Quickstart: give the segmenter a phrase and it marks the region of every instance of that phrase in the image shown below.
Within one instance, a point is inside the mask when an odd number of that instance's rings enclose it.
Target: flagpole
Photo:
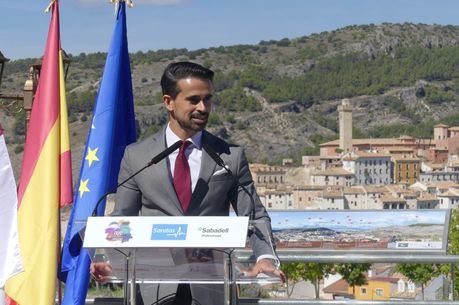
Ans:
[[[58,234],[59,246],[57,250],[57,258],[58,258],[57,262],[58,270],[60,269],[60,263],[61,259],[60,254],[60,249],[62,248],[62,244],[61,239],[62,241],[61,232],[61,210],[59,207],[58,212]],[[56,280],[58,284],[58,303],[56,304],[61,305],[62,303],[62,286],[63,284],[58,278],[56,274]]]

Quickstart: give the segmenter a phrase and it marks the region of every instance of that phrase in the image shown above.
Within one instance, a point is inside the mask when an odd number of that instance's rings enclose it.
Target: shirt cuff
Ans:
[[[280,262],[277,257],[274,256],[269,254],[264,254],[266,255],[261,255],[257,258],[257,262],[258,262],[263,259],[269,259],[273,260],[274,266],[277,268],[279,268],[280,264]]]

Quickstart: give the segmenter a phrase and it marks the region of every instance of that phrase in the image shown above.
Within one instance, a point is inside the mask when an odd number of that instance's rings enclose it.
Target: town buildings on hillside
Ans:
[[[302,166],[292,166],[292,159],[286,159],[282,166],[272,166],[261,164],[250,165],[256,187],[262,201],[268,209],[278,210],[301,209],[418,209],[455,208],[459,206],[459,127],[451,127],[441,124],[434,126],[434,139],[417,139],[407,136],[390,139],[352,139],[352,107],[348,100],[344,100],[339,108],[340,130],[340,139],[321,144],[319,156],[302,156]]]

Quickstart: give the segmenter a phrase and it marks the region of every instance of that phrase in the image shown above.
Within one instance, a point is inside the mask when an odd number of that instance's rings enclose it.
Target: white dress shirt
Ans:
[[[190,172],[192,188],[192,193],[194,190],[198,180],[201,167],[202,153],[202,130],[192,137],[185,140],[191,142],[192,144],[188,146],[185,152],[186,157],[190,168]],[[166,143],[167,147],[172,146],[175,142],[182,140],[170,129],[170,125],[168,123],[166,130]],[[178,156],[179,150],[177,149],[168,156],[169,165],[171,178],[173,182],[174,174],[175,164],[177,156]]]

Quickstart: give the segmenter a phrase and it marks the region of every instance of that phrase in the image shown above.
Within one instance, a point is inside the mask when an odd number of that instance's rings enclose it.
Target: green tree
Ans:
[[[14,133],[17,135],[25,135],[26,133],[27,126],[26,119],[26,115],[25,111],[21,111],[15,115],[14,126],[13,125]]]
[[[335,265],[335,271],[342,275],[343,279],[353,288],[353,294],[355,297],[355,286],[365,285],[367,282],[365,274],[370,268],[372,264],[366,263],[343,263]]]
[[[440,265],[434,264],[416,264],[397,264],[395,268],[396,271],[404,275],[414,283],[421,285],[422,295],[422,300],[424,300],[424,289],[426,284],[435,277],[440,274]]]
[[[448,250],[450,254],[454,255],[458,255],[459,253],[459,211],[457,210],[452,210],[451,220],[450,221],[449,244]],[[459,282],[456,280],[454,283],[454,296],[456,300],[459,295]],[[453,265],[454,271],[454,276],[457,280],[459,277],[459,271],[456,265],[455,264]],[[451,274],[449,269],[447,273]]]
[[[316,299],[319,299],[319,285],[321,280],[328,275],[334,273],[333,268],[334,264],[312,263],[314,262],[307,263],[296,262],[292,263],[281,264],[281,267],[286,276],[287,280],[287,292],[290,297],[292,293],[295,284],[301,280],[309,281],[314,284],[315,290],[315,295]]]

